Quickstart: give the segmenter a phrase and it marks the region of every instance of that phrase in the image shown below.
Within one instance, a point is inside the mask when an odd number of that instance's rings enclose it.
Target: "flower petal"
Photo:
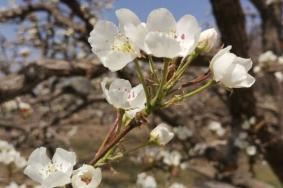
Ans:
[[[190,15],[185,15],[178,21],[177,26],[177,36],[179,40],[181,43],[182,49],[183,49],[181,53],[182,56],[185,56],[192,52],[196,47],[197,46],[201,30],[195,17],[194,17]]]
[[[110,71],[114,72],[120,70],[126,66],[129,63],[134,60],[137,56],[135,54],[127,53],[116,51],[111,51],[106,57],[102,59],[101,60],[104,66],[108,68]]]
[[[44,166],[51,162],[48,156],[47,157],[46,149],[45,147],[41,147],[36,149],[30,154],[27,164],[28,165],[39,164],[43,166]]]
[[[115,12],[119,22],[119,24],[122,30],[123,30],[124,26],[129,25],[127,24],[135,25],[139,25],[141,22],[137,15],[133,12],[130,10],[125,8],[121,8],[121,9],[116,10],[116,12]]]
[[[240,88],[244,87],[248,88],[252,86],[255,82],[255,78],[252,76],[248,74],[246,79],[241,82],[238,84],[234,85],[234,88]]]
[[[117,108],[121,108],[126,109],[124,108],[129,108],[128,98],[128,94],[131,89],[131,85],[129,81],[128,80],[120,79],[115,79],[110,86],[108,94],[109,94],[109,99],[111,104]]]
[[[230,51],[232,48],[232,46],[230,45],[225,48],[218,51],[213,57],[210,64],[211,65],[214,63],[212,62],[216,62],[214,61],[223,55],[229,52],[230,52]]]
[[[223,78],[226,74],[228,72],[227,70],[232,66],[234,66],[233,60],[234,61],[236,57],[236,55],[232,53],[228,53],[224,54],[217,59],[213,60],[210,65],[213,72],[213,75],[216,82],[217,82]]]
[[[170,11],[164,8],[158,8],[160,9],[153,10],[149,15],[147,19],[147,26],[150,31],[167,32],[165,33],[171,32],[175,32],[176,30],[176,21],[174,17]]]
[[[53,163],[61,165],[60,166],[62,171],[70,175],[71,175],[73,168],[73,167],[76,163],[76,154],[74,152],[70,152],[61,148],[57,148],[53,157],[52,160]]]
[[[90,44],[92,48],[92,51],[100,57],[102,57],[108,53],[113,43],[115,35],[118,33],[118,29],[112,22],[108,21],[98,21],[93,30],[91,31],[90,36],[88,39],[88,41]]]
[[[242,65],[244,68],[245,66],[246,71],[249,71],[252,67],[252,60],[248,58],[244,58],[238,57],[235,59],[235,63]]]
[[[173,58],[178,56],[181,51],[181,48],[179,42],[171,38],[170,37],[158,32],[150,32],[146,37],[145,42],[148,49],[151,53],[153,55],[157,57],[162,57]]]
[[[30,178],[35,181],[39,183],[42,183],[44,179],[44,178],[40,172],[40,169],[44,168],[42,167],[44,166],[32,165],[28,165],[24,170],[24,174],[25,174]]]
[[[140,84],[135,87],[131,89],[129,103],[132,109],[133,108],[143,108],[145,107],[146,99],[145,92],[143,87],[142,84]]]
[[[71,180],[70,176],[62,172],[58,171],[54,173],[53,173],[45,179],[42,183],[43,187],[53,188],[54,187],[60,187],[65,185],[71,182]]]
[[[148,49],[146,49],[145,44],[145,38],[148,31],[145,24],[143,23],[140,24],[136,26],[131,24],[126,26],[125,27],[125,34],[137,47],[146,52],[148,52]]]

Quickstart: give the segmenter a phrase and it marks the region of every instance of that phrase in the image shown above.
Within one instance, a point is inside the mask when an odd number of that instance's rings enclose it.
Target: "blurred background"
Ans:
[[[100,82],[105,76],[129,79],[133,83],[138,83],[130,66],[116,73],[111,73],[103,67],[92,52],[87,39],[97,20],[106,19],[116,23],[115,10],[121,8],[131,9],[144,21],[151,10],[162,7],[169,9],[177,19],[186,14],[190,14],[196,17],[203,30],[212,27],[217,28],[221,36],[220,46],[233,45],[232,51],[239,56],[252,58],[254,65],[252,72],[257,80],[253,88],[228,91],[218,86],[214,87],[199,95],[193,97],[181,104],[165,110],[156,111],[149,119],[149,124],[134,131],[123,140],[120,145],[122,151],[129,148],[134,148],[146,140],[151,129],[161,122],[168,123],[177,135],[170,144],[163,148],[148,147],[134,152],[120,160],[104,167],[102,187],[116,188],[137,187],[137,175],[142,172],[154,177],[158,187],[169,187],[174,183],[181,183],[187,187],[200,188],[281,188],[283,181],[283,90],[283,59],[282,0],[276,0],[118,0],[1,0],[0,6],[0,140],[8,141],[25,160],[33,149],[40,146],[46,146],[51,154],[58,146],[76,151],[81,162],[91,159],[115,118],[115,109],[104,100],[100,86]],[[0,187],[4,187],[13,182],[31,187],[36,184],[22,174],[22,164],[7,161],[0,145]],[[193,79],[199,74],[207,71],[211,55],[198,57],[187,72],[183,81]]]

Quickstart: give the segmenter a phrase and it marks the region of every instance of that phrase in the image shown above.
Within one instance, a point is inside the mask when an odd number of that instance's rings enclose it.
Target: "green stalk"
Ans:
[[[169,61],[167,60],[165,60],[162,74],[162,79],[156,94],[153,100],[152,101],[151,106],[155,107],[160,101],[158,101],[162,98],[164,86],[166,82],[167,74],[168,73]]]
[[[143,86],[145,93],[147,102],[147,106],[150,105],[150,98],[148,89],[146,85],[144,77],[142,73],[141,68],[138,62],[137,61],[137,60],[134,61],[135,65],[135,68],[138,75],[139,80]]]
[[[209,80],[206,84],[194,90],[183,95],[177,95],[175,96],[171,99],[163,104],[162,107],[165,108],[171,106],[171,105],[181,101],[187,98],[195,95],[203,91],[213,85],[216,82],[213,80]]]

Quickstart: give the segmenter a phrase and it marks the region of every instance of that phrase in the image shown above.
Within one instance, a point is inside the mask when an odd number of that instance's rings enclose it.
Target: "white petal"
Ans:
[[[176,22],[174,17],[170,11],[164,8],[158,8],[160,9],[153,10],[149,15],[147,19],[147,26],[150,31],[167,32],[165,33],[171,32],[175,32],[176,30]]]
[[[198,43],[199,38],[201,30],[196,19],[193,16],[189,15],[185,15],[178,21],[177,26],[177,36],[181,43],[181,45],[183,49],[181,54],[183,55],[181,56],[185,56],[190,53],[194,50]]]
[[[116,13],[115,11],[117,18],[118,18],[121,29],[123,29],[123,27],[129,24],[134,25],[139,25],[141,22],[137,15],[133,12],[130,10],[125,8],[121,8],[121,9],[116,10]]]
[[[228,53],[224,54],[214,61],[210,63],[212,64],[210,65],[212,69],[214,78],[217,82],[223,78],[226,74],[229,68],[234,65],[233,61],[235,60],[236,56],[236,55],[231,53]]]
[[[128,99],[128,95],[131,89],[131,85],[129,81],[128,80],[120,79],[115,79],[111,84],[109,90],[109,97],[112,105],[116,107],[117,108],[122,108],[124,109],[129,107]]]
[[[116,51],[112,51],[112,52],[108,54],[105,58],[101,59],[105,67],[106,67],[113,72],[116,71],[120,70],[126,66],[129,63],[134,60],[137,56],[133,54],[121,52]]]
[[[145,107],[146,99],[145,92],[143,87],[142,84],[137,85],[136,87],[132,88],[131,92],[130,93],[130,97],[129,102],[131,107],[134,108],[143,108]]]
[[[162,57],[173,58],[178,56],[181,51],[181,48],[179,42],[171,38],[170,37],[158,32],[150,32],[146,37],[145,42],[148,49],[151,53],[153,55],[157,57]]]
[[[102,80],[101,85],[102,90],[105,97],[107,101],[107,102],[111,104],[109,96],[109,91],[106,87],[108,80],[107,78],[106,78]]]
[[[221,80],[222,83],[226,86],[230,88],[234,88],[236,84],[237,85],[239,84],[243,81],[247,79],[247,76],[248,74],[244,67],[241,65],[233,63],[226,71],[225,75],[224,76]]]
[[[62,172],[58,171],[54,173],[47,177],[42,183],[43,186],[50,188],[63,186],[71,182],[71,180],[70,176]]]
[[[94,168],[93,166],[89,165],[83,165],[83,166],[76,170],[73,175],[72,180],[72,186],[75,188],[95,188],[101,183],[102,177],[101,169],[99,168]],[[92,180],[87,184],[84,181],[83,182],[81,177],[86,177],[90,179]]]
[[[250,59],[238,57],[235,59],[235,63],[239,64],[245,67],[246,71],[249,71],[252,67],[252,60]]]
[[[144,23],[142,23],[136,26],[134,25],[129,25],[125,26],[125,35],[139,48],[146,52],[148,52],[148,51],[145,46],[145,39],[146,35],[148,32],[146,27]]]
[[[70,175],[72,175],[69,173],[72,173],[73,167],[76,163],[76,154],[74,152],[70,152],[61,148],[57,148],[54,155],[52,159],[52,162],[56,164],[59,164],[63,172],[65,172]]]
[[[48,156],[47,157],[46,149],[45,147],[42,147],[35,149],[31,154],[29,157],[27,164],[28,165],[40,164],[40,165],[44,166],[51,162]]]
[[[35,181],[39,183],[42,183],[44,179],[45,178],[41,175],[40,170],[41,168],[42,170],[43,166],[32,165],[28,165],[24,170],[24,174],[25,174],[30,178]]]
[[[110,50],[114,40],[115,35],[118,33],[118,29],[112,22],[106,21],[98,21],[93,30],[91,31],[90,36],[88,39],[88,41],[90,44],[94,53],[95,53],[100,57],[106,55],[109,51]]]
[[[217,59],[223,55],[229,52],[230,52],[230,51],[232,48],[232,46],[230,45],[225,48],[218,51],[214,56],[211,61],[212,64],[216,59]]]
[[[240,84],[234,85],[234,88],[240,88],[244,87],[248,88],[252,86],[255,82],[255,78],[252,76],[248,74],[246,79],[239,83]]]

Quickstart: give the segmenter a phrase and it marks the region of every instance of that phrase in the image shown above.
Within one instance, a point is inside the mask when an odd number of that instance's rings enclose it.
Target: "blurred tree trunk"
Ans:
[[[282,55],[283,47],[282,26],[282,7],[283,3],[280,1],[272,3],[268,5],[266,0],[250,0],[253,5],[255,6],[259,13],[261,18],[262,24],[261,23],[262,33],[262,43],[263,49],[264,51],[271,50],[277,54],[278,55]]]
[[[238,55],[244,57],[248,57],[249,46],[248,39],[245,26],[245,17],[239,0],[210,0],[212,5],[214,15],[218,26],[222,36],[222,40],[225,45],[232,45],[233,47],[232,51]],[[232,127],[233,135],[236,136],[241,123],[243,117],[249,118],[256,115],[256,101],[253,88],[247,89],[238,89],[233,91],[233,93],[229,99],[229,106],[232,117]],[[264,16],[264,21],[268,20],[268,23],[264,23],[263,41],[265,49],[273,49],[277,52],[281,51],[281,46],[279,43],[280,34],[279,36],[280,31],[278,31],[278,22],[276,25],[275,17],[279,16],[276,11],[268,7],[268,11],[273,11],[272,16],[267,14],[271,12],[262,12],[260,16]],[[283,181],[283,159],[281,155],[279,158],[278,154],[283,150],[283,143],[280,138],[279,143],[272,144],[266,149],[269,150],[265,152],[265,158],[269,163],[273,170],[282,183]],[[250,0],[256,3],[262,2],[261,4],[257,4],[258,6],[262,5],[263,0]],[[238,151],[232,151],[230,156],[236,153]],[[234,157],[229,160],[235,159]],[[268,36],[272,34],[273,32],[272,36]],[[264,11],[267,11],[265,8]]]

